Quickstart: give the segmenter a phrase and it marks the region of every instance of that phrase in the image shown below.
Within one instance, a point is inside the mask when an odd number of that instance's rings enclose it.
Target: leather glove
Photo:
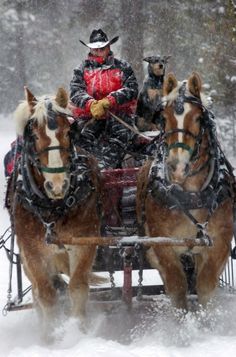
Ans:
[[[95,119],[99,119],[105,116],[106,112],[106,110],[110,107],[110,103],[108,99],[106,98],[103,99],[98,101],[93,101],[90,107],[90,111],[92,115]]]
[[[110,102],[108,98],[106,98],[99,100],[98,103],[102,104],[104,108],[105,109],[109,109],[110,105]]]

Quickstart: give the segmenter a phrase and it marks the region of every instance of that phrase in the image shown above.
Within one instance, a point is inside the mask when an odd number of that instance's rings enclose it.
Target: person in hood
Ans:
[[[109,167],[113,168],[120,167],[126,149],[132,139],[132,132],[117,121],[111,114],[112,113],[118,116],[129,124],[133,124],[136,107],[138,91],[138,84],[135,76],[130,64],[126,61],[115,58],[111,49],[111,45],[115,43],[119,37],[117,36],[110,40],[102,29],[92,31],[88,44],[80,40],[82,44],[89,48],[88,58],[84,60],[80,66],[75,68],[73,77],[70,83],[70,98],[73,105],[72,111],[74,116],[84,121],[83,127],[79,139],[79,144],[88,151],[93,154],[99,159],[101,168],[105,168]]]

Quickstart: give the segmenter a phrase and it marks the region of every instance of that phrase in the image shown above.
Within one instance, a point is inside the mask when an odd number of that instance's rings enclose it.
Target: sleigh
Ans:
[[[143,277],[151,268],[146,259],[146,253],[153,251],[162,261],[162,267],[168,276],[165,282],[166,292],[170,292],[173,287],[173,280],[178,279],[177,288],[173,293],[175,306],[179,304],[175,296],[184,287],[180,308],[185,308],[186,294],[195,294],[195,287],[191,282],[193,266],[186,253],[183,262],[175,260],[181,256],[174,253],[179,249],[194,250],[200,255],[203,250],[206,257],[218,247],[217,256],[211,257],[211,265],[205,264],[202,279],[205,291],[211,283],[206,278],[208,272],[205,268],[212,268],[213,283],[217,282],[216,273],[222,270],[228,257],[233,230],[233,214],[234,196],[233,187],[234,179],[231,168],[221,151],[216,139],[214,123],[210,112],[206,110],[200,98],[200,79],[195,73],[188,79],[188,85],[193,87],[192,94],[186,94],[186,81],[179,85],[175,77],[169,78],[168,90],[175,90],[175,102],[170,95],[169,104],[165,109],[165,121],[169,120],[167,132],[163,121],[158,139],[155,143],[155,160],[147,160],[144,166],[136,165],[115,169],[99,170],[96,160],[83,150],[77,147],[76,136],[79,129],[68,121],[63,91],[59,90],[56,99],[43,98],[38,102],[28,90],[26,101],[21,105],[32,108],[37,102],[33,120],[30,115],[25,119],[25,108],[19,112],[18,120],[24,119],[24,144],[19,177],[16,188],[16,201],[10,201],[9,207],[13,207],[13,216],[18,225],[14,224],[18,240],[28,259],[25,268],[38,284],[36,292],[42,292],[40,303],[45,309],[45,289],[51,300],[51,307],[53,307],[57,290],[64,291],[75,278],[70,291],[74,307],[83,313],[85,300],[77,303],[81,294],[78,283],[84,288],[87,297],[88,278],[96,247],[98,247],[93,272],[108,272],[110,280],[109,287],[96,287],[90,289],[90,302],[95,305],[99,305],[106,310],[121,305],[130,308],[139,305],[151,305],[155,297],[165,292],[164,285],[159,278],[152,284],[145,285]],[[25,301],[25,297],[32,287],[23,288],[20,255],[14,250],[15,242],[15,233],[14,228],[7,238],[2,237],[1,244],[5,248],[10,261],[8,298],[4,312],[31,308],[33,303]],[[77,274],[68,282],[60,277],[62,271],[71,273],[67,266],[59,269],[56,261],[50,262],[56,246],[60,249],[69,246],[68,255],[78,247],[82,253],[78,255]],[[219,285],[235,293],[233,259],[236,255],[234,247],[225,271],[219,281]],[[184,113],[186,104],[187,109],[191,108],[191,129],[172,126],[176,122],[175,113]],[[181,189],[182,176],[201,182],[194,191]],[[16,267],[17,297],[12,300],[12,278],[14,265]],[[46,143],[54,142],[54,145],[45,144],[45,136],[40,128],[40,124],[47,127],[46,133],[52,137]],[[204,223],[213,216],[210,229],[212,236],[207,234]],[[122,286],[116,286],[116,276],[118,271],[122,274]],[[57,274],[54,280],[47,267],[52,265]],[[36,235],[40,244],[33,246],[32,241]],[[194,208],[198,212],[195,216],[191,213]],[[87,257],[83,255],[86,248],[89,252]],[[42,110],[47,120],[42,121]],[[166,170],[169,170],[169,178],[166,180]],[[172,261],[166,252],[172,252]],[[48,265],[42,264],[41,255]],[[140,198],[145,197],[145,203],[141,202]],[[33,262],[30,249],[32,243]],[[134,280],[133,271],[138,272]],[[84,212],[88,215],[82,220]],[[10,246],[6,249],[8,238]],[[227,244],[224,243],[227,232]],[[39,265],[42,270],[34,268]],[[178,179],[180,184],[174,184]],[[41,139],[41,146],[37,146]],[[186,157],[190,160],[186,164]],[[58,189],[58,175],[60,183]],[[218,266],[219,255],[221,260]],[[16,207],[11,203],[16,202]]]
[[[109,280],[104,286],[92,287],[90,291],[90,304],[104,311],[114,311],[123,306],[129,309],[139,306],[151,307],[156,297],[166,293],[164,286],[160,277],[149,264],[145,256],[145,251],[148,247],[157,245],[170,246],[201,246],[208,245],[207,240],[193,238],[178,240],[177,241],[167,237],[139,237],[138,232],[138,226],[136,218],[136,202],[135,202],[137,178],[140,167],[102,170],[105,189],[105,208],[102,231],[102,237],[82,237],[78,239],[73,238],[69,241],[54,242],[54,244],[89,244],[98,246],[96,259],[93,267],[93,271],[102,275],[109,274]],[[31,289],[30,285],[25,288],[26,283],[22,274],[20,255],[12,250],[12,247],[6,248],[6,242],[12,238],[10,228],[1,239],[1,247],[5,248],[10,264],[10,274],[7,304],[4,308],[4,312],[32,309],[33,305],[29,296]],[[219,280],[219,287],[230,293],[236,294],[235,277],[235,247]],[[145,284],[145,276],[152,275],[155,274],[155,282]],[[192,266],[187,264],[185,269],[191,271]],[[16,297],[12,299],[12,291],[16,292]],[[12,276],[17,284],[12,286]],[[116,283],[116,277],[118,273],[118,287]]]

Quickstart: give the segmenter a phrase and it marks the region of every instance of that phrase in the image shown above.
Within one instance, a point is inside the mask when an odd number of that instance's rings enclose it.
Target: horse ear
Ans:
[[[37,103],[37,99],[36,98],[28,88],[29,87],[25,86],[24,85],[25,97],[28,103],[30,110],[31,113],[33,113],[33,109],[36,103]]]
[[[194,71],[188,80],[188,86],[190,93],[194,95],[196,97],[200,98],[200,94],[202,87],[202,83],[201,78],[198,73],[195,72]]]
[[[58,105],[63,108],[66,108],[68,104],[68,95],[65,89],[61,87],[62,88],[58,88],[58,89],[55,100]]]
[[[177,87],[178,83],[178,82],[174,74],[173,73],[169,73],[166,78],[164,82],[163,91],[164,96],[167,96],[173,89]]]

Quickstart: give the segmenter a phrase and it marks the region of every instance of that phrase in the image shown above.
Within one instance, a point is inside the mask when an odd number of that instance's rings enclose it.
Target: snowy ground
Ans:
[[[72,319],[62,322],[56,331],[57,341],[50,346],[43,345],[39,337],[39,327],[35,310],[9,313],[6,317],[0,314],[0,356],[34,357],[45,356],[71,356],[92,357],[101,356],[124,357],[128,356],[157,357],[212,356],[216,357],[235,355],[236,345],[236,296],[224,295],[220,291],[218,295],[207,311],[203,311],[196,314],[190,313],[183,319],[177,322],[179,316],[170,308],[168,300],[164,296],[160,296],[157,302],[153,303],[153,307],[142,312],[139,308],[133,316],[122,309],[118,314],[110,318],[102,313],[95,313],[93,319],[90,314],[89,332],[84,334],[78,330],[76,322]],[[14,138],[14,131],[11,118],[4,118],[0,116],[0,135],[1,141],[0,158],[1,162],[0,169],[0,193],[1,207],[3,204],[5,188],[2,161],[4,154],[9,149],[9,144]],[[4,252],[1,248],[0,255],[0,306],[2,310],[6,302],[8,285],[8,262]],[[9,225],[7,212],[1,208],[1,215],[0,236]],[[157,278],[152,273],[148,278],[152,280]]]

